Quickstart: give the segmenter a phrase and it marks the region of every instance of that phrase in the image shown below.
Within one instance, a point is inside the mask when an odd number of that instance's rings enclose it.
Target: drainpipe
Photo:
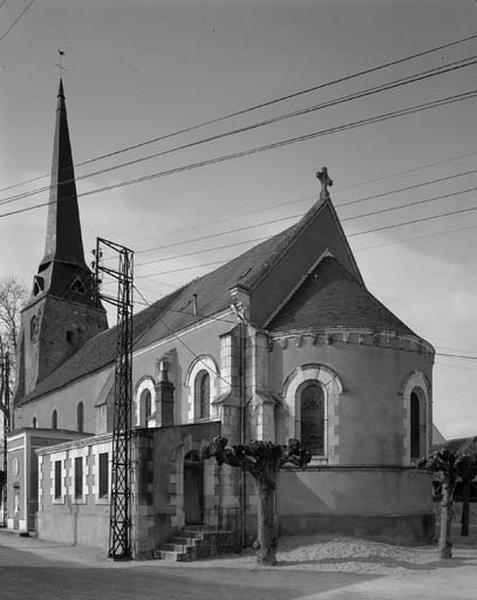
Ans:
[[[243,319],[240,322],[240,405],[240,443],[245,445],[246,429],[246,416],[245,412],[246,408],[246,374],[245,370],[246,364],[245,350],[246,344],[246,325]],[[246,472],[242,468],[241,473],[240,507],[241,511],[241,546],[245,548],[246,540]]]

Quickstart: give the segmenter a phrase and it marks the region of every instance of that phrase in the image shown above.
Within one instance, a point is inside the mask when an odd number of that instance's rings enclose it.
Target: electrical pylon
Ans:
[[[112,451],[112,465],[110,499],[109,557],[115,560],[128,560],[132,559],[131,542],[131,427],[132,381],[133,319],[133,251],[121,245],[102,238],[97,238],[95,257],[95,268],[96,290],[102,300],[117,307],[117,334],[115,368],[114,407]],[[109,296],[99,292],[100,273],[111,277],[117,281],[117,297]],[[104,247],[114,250],[118,257],[118,268],[114,269],[104,266],[102,258]]]

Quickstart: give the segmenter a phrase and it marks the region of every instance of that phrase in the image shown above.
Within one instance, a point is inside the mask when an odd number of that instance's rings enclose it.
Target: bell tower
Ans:
[[[73,164],[63,84],[60,78],[57,103],[46,236],[44,256],[34,277],[32,294],[22,312],[17,380],[16,401],[32,392],[38,384],[89,339],[107,328],[106,312],[96,296],[94,278],[85,262]]]

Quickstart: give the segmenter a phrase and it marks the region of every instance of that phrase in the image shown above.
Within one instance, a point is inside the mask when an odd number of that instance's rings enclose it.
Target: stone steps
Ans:
[[[154,552],[154,556],[158,559],[182,562],[195,560],[208,557],[215,556],[236,550],[235,537],[232,532],[199,525],[200,526],[186,526],[177,534],[171,537]]]

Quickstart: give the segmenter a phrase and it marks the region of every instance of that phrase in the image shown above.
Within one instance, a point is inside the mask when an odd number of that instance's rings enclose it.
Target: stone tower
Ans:
[[[45,253],[34,278],[32,294],[22,312],[18,363],[16,401],[28,395],[36,386],[86,341],[107,327],[106,313],[100,302],[95,298],[93,274],[85,263],[73,165],[63,85],[60,79],[57,103],[46,238]]]

